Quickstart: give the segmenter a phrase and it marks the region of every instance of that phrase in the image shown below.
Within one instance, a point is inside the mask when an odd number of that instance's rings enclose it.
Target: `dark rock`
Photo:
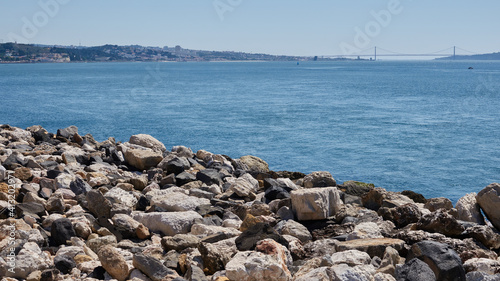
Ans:
[[[32,136],[33,136],[36,142],[50,142],[53,136],[53,135],[48,133],[45,129],[41,128],[40,129],[34,132],[32,132]]]
[[[198,212],[202,217],[211,216],[215,215],[219,217],[219,218],[223,218],[224,213],[224,209],[222,207],[210,205],[208,204],[206,205],[200,205],[196,207],[196,212]]]
[[[146,196],[142,195],[141,196],[138,201],[136,205],[136,210],[141,211],[145,211],[147,207],[151,206],[150,205],[150,201],[149,201]]]
[[[177,175],[190,168],[190,165],[186,158],[182,157],[175,157],[175,158],[167,162],[166,169],[167,173],[173,173]]]
[[[270,173],[273,174],[273,178],[288,178],[292,180],[297,180],[305,177],[306,175],[306,174],[299,172],[282,171],[274,172],[271,171]]]
[[[490,249],[500,249],[500,236],[498,233],[494,232],[492,228],[486,225],[476,225],[472,227],[471,227],[466,230],[468,234],[476,240],[480,242],[485,246]]]
[[[464,232],[465,228],[453,217],[444,209],[440,209],[435,212],[428,214],[424,215],[416,225],[417,229],[419,229],[430,232],[437,232],[443,234],[447,236],[456,236],[460,235]]]
[[[193,174],[183,171],[175,177],[177,185],[180,186],[184,185],[185,184],[196,180],[196,176],[193,175]]]
[[[110,217],[110,213],[112,206],[111,202],[103,196],[101,192],[97,190],[91,190],[86,194],[86,198],[88,203],[88,207],[92,214],[93,214],[98,218],[102,218],[109,219]]]
[[[14,170],[19,167],[24,166],[26,166],[27,162],[27,160],[23,160],[18,153],[19,152],[15,152],[8,156],[7,158],[2,164],[6,169],[10,170]]]
[[[49,171],[51,171],[56,168],[59,164],[59,163],[55,161],[52,161],[48,160],[50,161],[45,161],[39,164],[45,169],[48,170],[47,173],[47,177],[50,178],[54,179],[58,174],[54,176],[50,174],[49,175]],[[52,171],[51,173],[53,173]],[[59,172],[60,174],[60,171]]]
[[[269,187],[265,190],[265,198],[270,201],[277,199],[283,199],[290,198],[290,193],[282,187],[278,185],[274,185]]]
[[[51,244],[57,246],[61,245],[66,244],[66,241],[72,239],[70,238],[76,236],[76,234],[72,224],[70,220],[66,218],[62,218],[54,221],[51,226]]]
[[[15,209],[17,217],[21,218],[26,215],[33,215],[36,217],[41,217],[45,215],[46,213],[45,208],[42,204],[34,202],[29,202],[27,203],[22,203],[16,204]]]
[[[453,204],[452,203],[448,198],[440,197],[438,198],[433,198],[427,199],[427,201],[424,206],[424,207],[428,209],[432,212],[436,211],[439,209],[443,209],[450,210],[453,208]]]
[[[72,269],[76,267],[76,262],[71,258],[65,255],[59,255],[54,258],[54,264],[55,266],[61,273],[66,274],[70,273]]]
[[[154,181],[156,182],[160,182],[162,178],[163,170],[159,168],[152,168],[147,171],[148,177],[148,182]]]
[[[85,181],[81,178],[77,176],[75,180],[70,183],[70,189],[76,194],[74,195],[85,194],[91,190],[92,190],[91,186]]]
[[[39,183],[41,189],[46,188],[52,190],[56,189],[55,188],[55,180],[50,178],[40,178]]]
[[[57,277],[59,273],[57,269],[46,269],[41,273],[41,277],[40,281],[53,281],[57,280]]]
[[[171,237],[169,236],[162,237],[161,244],[164,250],[168,252],[169,251],[174,250],[178,252],[180,252],[188,248],[196,248],[200,242],[200,240],[197,236],[190,234],[177,234]]]
[[[408,190],[404,190],[406,191],[402,191],[401,194],[406,196],[413,200],[416,203],[424,203],[424,205],[427,201],[427,200],[422,194],[414,192],[415,191]]]
[[[215,215],[208,215],[210,216],[206,216],[201,219],[198,218],[194,220],[194,224],[199,223],[197,224],[212,225],[217,226],[221,226],[223,221],[222,220],[219,216]]]
[[[288,242],[272,227],[266,223],[258,223],[253,227],[244,231],[241,235],[236,238],[236,245],[239,251],[245,251],[254,250],[256,245],[258,241],[266,239],[272,239],[288,248]]]
[[[50,170],[48,170],[47,173],[47,177],[50,179],[54,179],[61,174],[62,174],[62,171],[54,169]],[[42,166],[46,167],[43,164],[45,163],[46,162],[42,163]],[[56,162],[55,161],[56,165],[54,166],[56,166],[59,164]]]
[[[415,205],[410,203],[394,208],[392,213],[393,219],[393,221],[398,228],[401,228],[406,226],[409,224],[418,222],[421,218],[422,214],[418,207]]]
[[[68,127],[63,129],[59,129],[58,128],[56,137],[62,137],[68,140],[70,140],[72,139],[74,135],[78,133],[78,128],[75,126],[70,126]]]
[[[430,241],[423,241],[413,245],[408,255],[407,260],[411,260],[417,258],[421,260],[427,264],[435,274],[437,280],[448,280],[465,281],[465,271],[460,258],[456,252],[447,245],[438,242]]]
[[[176,272],[162,264],[162,262],[154,257],[145,255],[141,253],[142,254],[137,254],[133,256],[133,263],[134,267],[138,269],[154,281],[158,281],[167,280],[166,277],[173,277],[172,279],[178,276]]]
[[[418,259],[419,258],[414,258],[405,264],[396,268],[396,281],[429,281],[436,280],[436,276],[429,266],[424,262]]]
[[[220,185],[222,182],[220,175],[218,171],[214,169],[206,169],[201,171],[196,174],[196,179],[201,181],[206,184],[209,185],[215,184]]]
[[[374,184],[355,181],[347,181],[340,185],[339,186],[340,190],[344,191],[345,193],[350,195],[362,197],[375,187]]]
[[[105,276],[106,270],[101,266],[97,266],[93,271],[89,276],[89,277],[94,278],[100,280],[105,280]]]

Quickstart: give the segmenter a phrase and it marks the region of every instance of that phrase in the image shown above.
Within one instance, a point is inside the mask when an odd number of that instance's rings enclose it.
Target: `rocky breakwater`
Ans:
[[[148,135],[133,135],[128,142],[118,143],[112,138],[99,143],[89,134],[81,136],[75,126],[59,130],[53,135],[38,125],[23,129],[2,125],[0,129],[0,276],[5,280],[154,280],[233,280],[237,281],[256,280],[500,280],[500,234],[500,184],[491,184],[477,194],[466,194],[455,206],[446,198],[426,198],[412,191],[392,192],[360,182],[350,181],[338,184],[329,172],[314,172],[307,175],[297,172],[271,172],[266,162],[254,156],[244,156],[238,159],[201,150],[195,153],[181,145],[169,150],[159,141]]]

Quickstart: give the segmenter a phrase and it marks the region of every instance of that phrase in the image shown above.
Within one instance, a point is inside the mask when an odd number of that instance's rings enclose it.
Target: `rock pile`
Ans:
[[[289,280],[301,281],[318,280],[500,280],[500,233],[500,184],[493,183],[477,194],[466,194],[455,206],[446,198],[426,198],[412,191],[392,192],[360,182],[350,181],[338,184],[329,172],[298,173],[270,171],[266,162],[256,156],[244,156],[238,159],[201,150],[195,153],[183,146],[177,146],[168,151],[162,143],[148,135],[133,135],[128,142],[120,143],[111,138],[99,143],[89,134],[81,136],[75,126],[59,130],[54,135],[38,125],[23,129],[2,125],[0,131],[0,274],[4,280],[48,281],[53,280],[163,280],[210,280],[214,281]]]

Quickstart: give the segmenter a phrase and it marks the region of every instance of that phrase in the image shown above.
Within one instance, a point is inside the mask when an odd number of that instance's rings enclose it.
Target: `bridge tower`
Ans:
[[[374,50],[374,61],[378,60],[377,59],[377,48],[375,45]]]
[[[454,46],[453,49],[453,58],[455,61],[455,57],[456,51],[455,53],[456,46]]]

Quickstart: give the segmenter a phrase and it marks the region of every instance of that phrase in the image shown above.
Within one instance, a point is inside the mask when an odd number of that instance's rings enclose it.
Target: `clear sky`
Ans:
[[[390,50],[407,53],[428,53],[454,46],[480,53],[500,52],[500,0],[467,1],[457,0],[307,0],[152,0],[145,1],[117,0],[1,0],[0,5],[0,42],[16,41],[26,43],[77,45],[92,46],[105,44],[159,46],[171,46],[180,45],[184,48],[210,50],[229,50],[259,53],[294,55],[320,55],[343,54],[376,46]]]

